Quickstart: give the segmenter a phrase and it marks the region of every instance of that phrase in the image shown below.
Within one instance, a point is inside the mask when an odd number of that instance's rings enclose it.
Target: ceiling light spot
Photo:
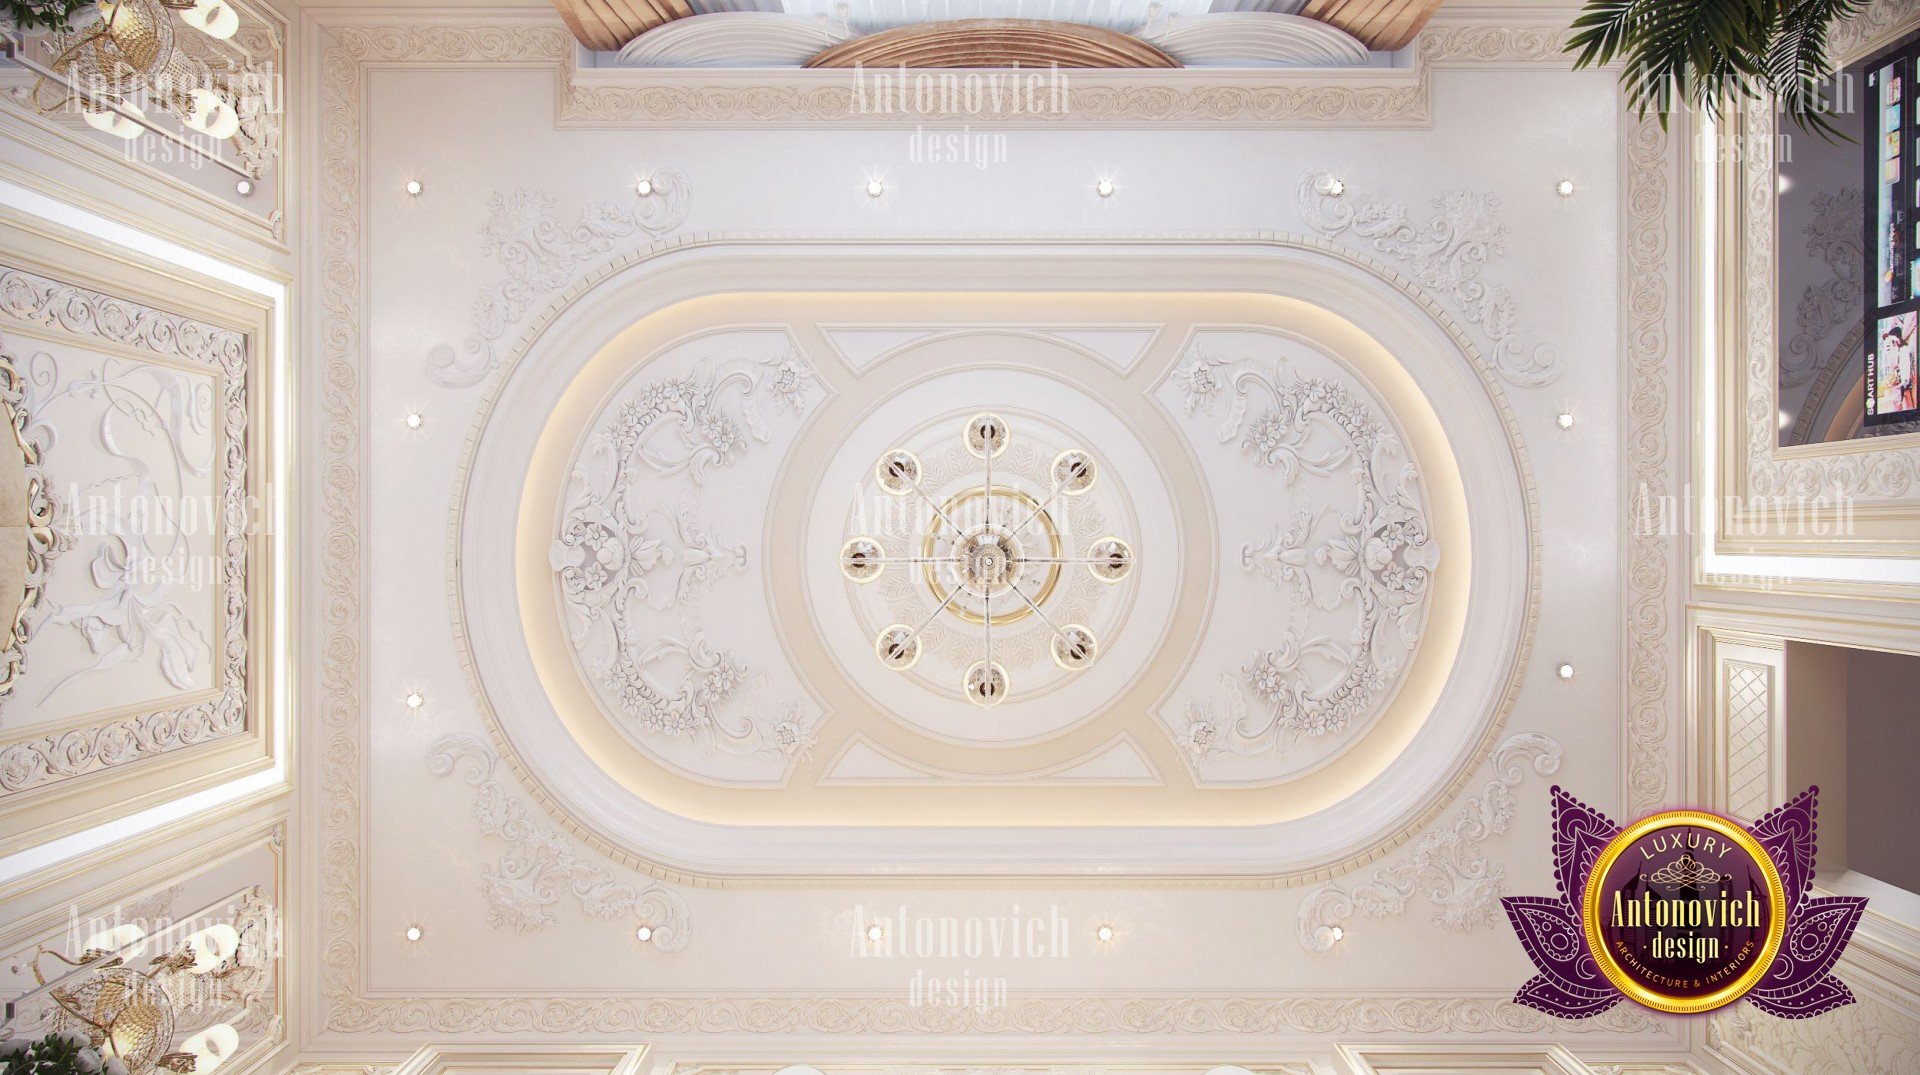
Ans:
[[[884,195],[886,189],[882,180],[876,178],[868,180],[865,186],[865,192],[871,198],[877,199]]]
[[[1103,924],[1098,926],[1095,932],[1098,940],[1103,943],[1108,943],[1114,940],[1116,933],[1114,927],[1108,924]]]
[[[638,940],[643,943],[650,943],[654,936],[654,930],[652,926],[648,924],[642,924],[635,930],[635,935]]]
[[[423,707],[425,699],[423,693],[417,691],[410,691],[406,694],[404,699],[406,706],[410,709],[418,710]]]
[[[418,925],[412,925],[407,928],[405,932],[406,939],[410,942],[418,942],[422,940],[424,936],[424,929]]]
[[[1109,198],[1115,193],[1116,187],[1112,180],[1103,178],[1096,185],[1096,191],[1099,196],[1103,198]]]
[[[415,412],[410,412],[405,416],[404,421],[406,425],[409,429],[416,430],[423,428],[425,421],[424,415],[417,411]]]
[[[236,191],[240,196],[245,197],[251,196],[254,192],[255,186],[251,180],[241,179],[236,183]]]
[[[641,197],[650,197],[654,192],[654,188],[650,178],[641,178],[636,185],[636,192]]]
[[[424,185],[419,179],[410,179],[405,186],[405,190],[408,195],[414,197],[418,197],[422,195],[424,191]]]
[[[1573,678],[1575,673],[1574,666],[1570,663],[1561,663],[1556,670],[1556,675],[1563,680],[1569,680]]]
[[[1572,413],[1563,411],[1557,415],[1556,422],[1560,429],[1571,429],[1575,423],[1575,418]]]
[[[1571,197],[1575,192],[1576,188],[1574,182],[1570,179],[1563,178],[1556,185],[1555,189],[1558,194],[1563,197]]]

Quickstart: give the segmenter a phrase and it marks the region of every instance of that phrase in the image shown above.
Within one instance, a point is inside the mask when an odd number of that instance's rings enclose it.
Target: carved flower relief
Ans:
[[[1189,413],[1205,409],[1194,397],[1217,383],[1230,402],[1216,439],[1237,445],[1243,458],[1275,473],[1293,507],[1287,522],[1264,540],[1242,545],[1241,568],[1267,578],[1286,598],[1286,625],[1277,643],[1260,648],[1234,672],[1220,677],[1224,700],[1220,703],[1188,703],[1182,744],[1194,759],[1284,751],[1303,740],[1339,734],[1372,716],[1404,671],[1420,637],[1431,576],[1439,562],[1438,546],[1430,533],[1417,469],[1369,401],[1344,382],[1295,375],[1287,365],[1193,357],[1177,382],[1187,394]],[[1191,373],[1202,368],[1212,379],[1201,383]]]
[[[571,474],[559,530],[549,550],[572,645],[609,706],[634,732],[684,741],[703,755],[718,749],[734,754],[790,757],[806,751],[813,739],[790,706],[774,712],[748,702],[764,680],[732,653],[709,642],[702,623],[701,594],[713,581],[749,569],[748,547],[716,536],[700,519],[698,493],[711,471],[733,465],[755,444],[772,440],[772,430],[760,416],[761,405],[801,416],[815,378],[804,358],[791,352],[770,359],[734,361],[640,384],[592,432]],[[683,481],[692,486],[675,501],[662,492]]]

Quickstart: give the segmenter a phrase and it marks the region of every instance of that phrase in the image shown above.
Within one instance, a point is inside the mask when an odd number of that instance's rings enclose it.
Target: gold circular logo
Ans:
[[[1680,810],[1649,816],[1624,829],[1601,851],[1589,873],[1581,905],[1587,946],[1602,973],[1629,999],[1658,1010],[1684,1014],[1712,1010],[1741,998],[1768,972],[1781,946],[1789,912],[1779,871],[1763,846],[1740,824],[1712,813]]]

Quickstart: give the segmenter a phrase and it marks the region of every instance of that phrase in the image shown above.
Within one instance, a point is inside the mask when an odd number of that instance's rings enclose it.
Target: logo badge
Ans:
[[[1588,1018],[1626,998],[1666,1013],[1704,1013],[1745,997],[1772,1015],[1802,1019],[1853,1002],[1852,993],[1830,973],[1865,909],[1865,898],[1813,896],[1816,789],[1812,789],[1748,827],[1720,815],[1681,809],[1648,816],[1624,828],[1556,787],[1552,790],[1557,897],[1510,897],[1503,900],[1510,922],[1541,973],[1519,989],[1516,1002],[1565,1018]]]

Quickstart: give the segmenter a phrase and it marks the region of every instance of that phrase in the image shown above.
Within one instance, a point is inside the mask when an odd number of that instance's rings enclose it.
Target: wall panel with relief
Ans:
[[[0,217],[0,403],[10,427],[0,459],[0,506],[16,542],[0,562],[7,633],[0,651],[0,853],[9,852],[272,766],[275,745],[265,707],[271,685],[266,584],[272,572],[267,516],[271,309],[260,297],[186,274],[24,216]]]
[[[1868,104],[1865,149],[1866,190],[1871,191],[1868,224],[1873,262],[1866,298],[1866,359],[1863,369],[1863,426],[1878,427],[1920,420],[1920,381],[1916,377],[1916,349],[1920,342],[1920,236],[1920,175],[1916,175],[1916,150],[1920,150],[1920,127],[1916,127],[1916,63],[1920,61],[1920,39],[1911,39],[1898,48],[1865,63],[1865,97]]]

